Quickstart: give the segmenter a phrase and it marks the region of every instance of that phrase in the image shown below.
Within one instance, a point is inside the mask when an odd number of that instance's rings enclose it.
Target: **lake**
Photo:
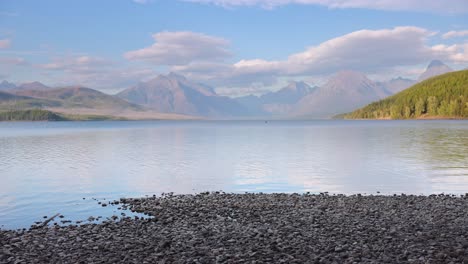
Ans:
[[[204,191],[249,192],[312,192],[386,194],[404,193],[411,194],[451,193],[460,194],[468,193],[468,121],[419,120],[415,121],[361,121],[323,120],[316,121],[192,121],[66,122],[0,122],[0,228],[27,228],[35,221],[44,221],[43,217],[61,213],[69,220],[84,220],[91,216],[107,217],[120,213],[116,206],[103,207],[97,203],[120,198],[160,194],[164,192],[195,193]]]

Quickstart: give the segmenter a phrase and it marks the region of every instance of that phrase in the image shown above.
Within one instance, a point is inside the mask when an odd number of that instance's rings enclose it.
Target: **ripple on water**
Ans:
[[[105,218],[115,213],[112,206],[103,207],[90,198],[98,198],[108,200],[164,192],[187,193],[224,190],[230,192],[290,192],[375,193],[379,191],[383,193],[465,193],[468,188],[468,121],[392,121],[386,122],[366,121],[272,121],[267,123],[251,121],[241,122],[94,122],[32,123],[0,123],[0,226],[23,227],[41,219],[43,215],[51,216],[58,212],[75,221],[101,215]]]

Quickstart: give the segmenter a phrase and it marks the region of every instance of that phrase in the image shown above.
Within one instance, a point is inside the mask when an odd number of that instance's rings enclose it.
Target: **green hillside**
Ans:
[[[0,111],[0,121],[93,121],[116,120],[128,120],[123,118],[105,115],[72,115],[68,114],[56,113],[51,111],[40,109],[26,109],[24,110],[18,110]]]
[[[68,120],[62,116],[57,114],[50,111],[38,109],[30,109],[28,110],[22,110],[10,111],[0,112],[0,121],[63,121]]]
[[[342,116],[346,119],[413,119],[436,118],[468,118],[468,69],[463,71],[453,72],[434,77],[417,84],[403,91],[385,99],[370,104],[365,107]]]

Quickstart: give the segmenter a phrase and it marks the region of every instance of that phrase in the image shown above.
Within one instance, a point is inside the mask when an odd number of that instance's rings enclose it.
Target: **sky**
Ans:
[[[455,69],[468,68],[468,0],[219,0],[0,0],[0,78],[16,83],[39,81],[51,86],[81,85],[110,93],[116,92],[161,74],[176,72],[194,81],[211,85],[222,94],[236,96],[251,93],[257,94],[277,89],[291,81],[303,80],[312,85],[320,85],[339,70],[353,70],[363,72],[374,80],[381,81],[400,76],[416,79],[432,59],[439,59]]]

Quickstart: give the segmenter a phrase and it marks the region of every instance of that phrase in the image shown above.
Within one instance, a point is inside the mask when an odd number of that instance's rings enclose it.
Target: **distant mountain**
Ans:
[[[468,118],[468,70],[463,70],[444,74],[421,82],[399,93],[388,98],[368,105],[351,113],[344,115],[344,118],[355,119],[399,119],[442,118]]]
[[[260,96],[262,103],[267,104],[293,104],[297,102],[305,96],[313,92],[316,87],[313,88],[304,82],[292,82],[287,86],[275,92],[270,92]]]
[[[17,90],[45,90],[52,89],[52,88],[45,85],[39,82],[35,81],[35,82],[24,83],[16,87]]]
[[[420,75],[419,79],[418,77],[418,82],[420,82],[429,78],[439,75],[449,72],[450,72],[454,70],[442,62],[438,60],[432,60],[426,69],[426,71]]]
[[[29,97],[60,101],[62,107],[69,108],[81,108],[104,109],[122,110],[125,109],[141,110],[142,107],[128,102],[120,98],[110,95],[88,88],[76,86],[77,87],[71,87],[50,89],[28,90],[21,90],[16,92],[17,95],[25,96]]]
[[[189,81],[185,77],[172,73],[167,75],[160,75],[153,79],[146,82],[141,82],[135,86],[118,93],[117,96],[130,102],[148,107],[162,113],[175,113],[199,116],[216,117],[224,117],[245,116],[249,115],[248,110],[231,98],[217,95],[211,87]]]
[[[19,85],[18,86],[5,80],[3,80],[0,84],[0,90],[6,91],[33,90],[45,90],[54,89],[41,83],[36,81],[34,82],[23,83]]]
[[[245,95],[247,96],[237,97],[233,99],[238,103],[250,113],[255,116],[263,116],[268,114],[262,110],[262,105],[259,97],[255,95]]]
[[[0,91],[0,100],[5,101],[9,100],[13,100],[15,99],[15,95],[10,93]]]
[[[55,100],[43,99],[20,95],[8,92],[0,92],[0,111],[7,110],[18,110],[36,108],[57,107],[61,105],[61,103]]]
[[[284,115],[289,113],[295,104],[305,96],[313,92],[318,87],[312,87],[304,82],[292,82],[285,87],[277,91],[273,92],[269,92],[263,95],[259,96],[250,95],[237,98],[235,99],[242,105],[250,110],[257,115]]]
[[[102,120],[141,119],[194,119],[193,116],[160,113],[126,101],[113,95],[106,94],[92,89],[78,86],[61,88],[45,88],[37,83],[31,85],[23,86],[25,89],[14,89],[7,92],[0,92],[0,112],[4,113],[8,112],[7,116],[13,113],[17,116],[24,116],[29,117],[30,110],[40,109],[50,111],[65,118],[67,120]],[[32,87],[39,89],[26,89]]]
[[[70,110],[78,112],[84,110],[91,114],[102,114],[119,113],[126,110],[139,111],[143,109],[143,107],[129,103],[121,99],[92,89],[81,87],[69,87],[65,88],[57,88],[45,90],[13,90],[14,93],[4,93],[0,94],[0,110],[21,110],[37,108],[57,110],[63,112],[68,112],[65,110]]]
[[[416,81],[409,79],[398,77],[385,82],[379,82],[378,85],[380,85],[383,89],[387,90],[389,94],[395,94],[401,91],[410,87],[416,83]]]
[[[369,79],[364,74],[354,71],[341,71],[331,78],[328,82],[300,100],[290,114],[297,117],[318,118],[328,118],[340,113],[347,112],[367,104],[376,100],[384,98],[390,95],[387,90]]]
[[[3,90],[11,90],[16,88],[16,85],[5,80],[3,80],[0,84],[0,91]]]

